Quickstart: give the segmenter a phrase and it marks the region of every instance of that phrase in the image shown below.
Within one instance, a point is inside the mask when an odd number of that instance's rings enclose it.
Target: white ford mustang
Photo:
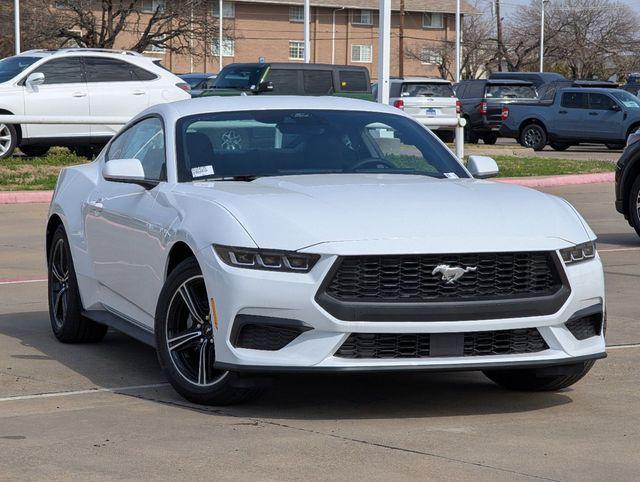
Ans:
[[[220,404],[239,402],[259,391],[248,374],[308,371],[478,370],[505,387],[524,390],[557,390],[577,382],[605,352],[603,271],[591,230],[571,205],[559,198],[520,187],[478,179],[498,172],[494,160],[476,157],[465,168],[433,134],[397,109],[368,102],[333,98],[265,97],[203,98],[152,107],[132,120],[91,164],[64,169],[58,181],[47,225],[50,316],[54,334],[63,342],[99,341],[110,326],[155,346],[164,372],[177,391],[194,402]]]

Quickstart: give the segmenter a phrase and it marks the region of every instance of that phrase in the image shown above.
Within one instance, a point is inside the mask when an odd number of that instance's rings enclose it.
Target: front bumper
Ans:
[[[600,258],[566,267],[565,272],[571,288],[571,293],[561,307],[551,315],[493,319],[477,319],[458,321],[346,321],[335,318],[321,307],[315,299],[319,288],[336,259],[335,255],[323,255],[311,272],[307,274],[258,271],[231,267],[221,262],[211,248],[206,248],[197,254],[203,270],[209,295],[215,302],[218,323],[215,337],[216,367],[237,371],[285,372],[308,371],[322,371],[477,370],[565,365],[606,356],[604,336],[595,336],[582,340],[576,339],[564,324],[576,313],[596,305],[604,306],[604,281]],[[524,329],[536,328],[549,348],[535,353],[477,356],[452,356],[416,358],[352,359],[334,355],[352,333],[428,334],[459,333]],[[259,350],[234,346],[234,323],[239,315],[294,320],[308,328],[284,347],[276,350]]]

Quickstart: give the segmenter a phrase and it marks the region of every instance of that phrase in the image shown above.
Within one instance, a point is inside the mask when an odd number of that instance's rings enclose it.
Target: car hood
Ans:
[[[201,182],[179,185],[182,191],[223,205],[247,231],[258,247],[264,248],[326,252],[401,252],[470,252],[556,249],[588,240],[592,234],[575,210],[564,200],[533,190],[509,184],[472,179],[441,179],[408,175],[350,174],[327,174],[260,178],[250,182],[229,181]]]

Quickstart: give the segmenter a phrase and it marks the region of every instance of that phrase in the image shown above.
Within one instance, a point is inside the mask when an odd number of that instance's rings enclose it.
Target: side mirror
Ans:
[[[28,89],[35,91],[37,86],[44,84],[45,80],[45,74],[41,72],[37,72],[29,75],[25,81],[25,84]]]
[[[112,159],[105,163],[102,171],[103,177],[107,180],[117,182],[138,183],[140,184],[145,182],[145,176],[143,167],[141,163],[138,159]]]
[[[468,171],[472,174],[474,178],[483,179],[497,176],[499,169],[495,160],[491,157],[475,155],[471,155],[468,160],[467,167]]]
[[[612,111],[617,111],[615,112],[621,111],[621,107],[616,103],[612,104],[610,107],[611,112]]]
[[[253,92],[256,93],[261,93],[273,91],[274,87],[273,83],[270,81],[262,81],[264,82],[260,82],[257,86],[253,88]]]

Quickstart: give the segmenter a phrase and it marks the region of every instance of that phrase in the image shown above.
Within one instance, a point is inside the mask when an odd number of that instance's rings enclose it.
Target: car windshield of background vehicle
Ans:
[[[249,90],[253,85],[257,85],[262,69],[261,67],[238,67],[230,67],[223,69],[216,79],[214,86],[214,88],[238,89]]]
[[[634,95],[630,93],[625,91],[620,90],[618,91],[612,92],[612,95],[623,104],[626,108],[640,108],[640,99]]]
[[[444,83],[403,83],[401,96],[406,97],[455,97],[453,90],[451,85]]]
[[[5,82],[15,77],[28,67],[40,59],[39,57],[27,57],[18,56],[14,57],[10,57],[0,60],[0,83]]]
[[[533,86],[519,85],[488,85],[486,88],[486,98],[493,98],[516,99],[531,99],[536,98],[536,91]]]
[[[186,77],[188,78],[183,78],[184,81],[188,83],[191,88],[193,89],[200,85],[205,79],[206,81],[206,77]]]
[[[208,179],[234,179],[251,181],[257,177],[333,173],[339,174],[360,173],[419,175],[439,178],[468,178],[468,174],[451,153],[426,129],[412,120],[400,115],[370,112],[318,110],[272,110],[267,111],[200,114],[179,119],[176,129],[179,180],[185,182]]]

